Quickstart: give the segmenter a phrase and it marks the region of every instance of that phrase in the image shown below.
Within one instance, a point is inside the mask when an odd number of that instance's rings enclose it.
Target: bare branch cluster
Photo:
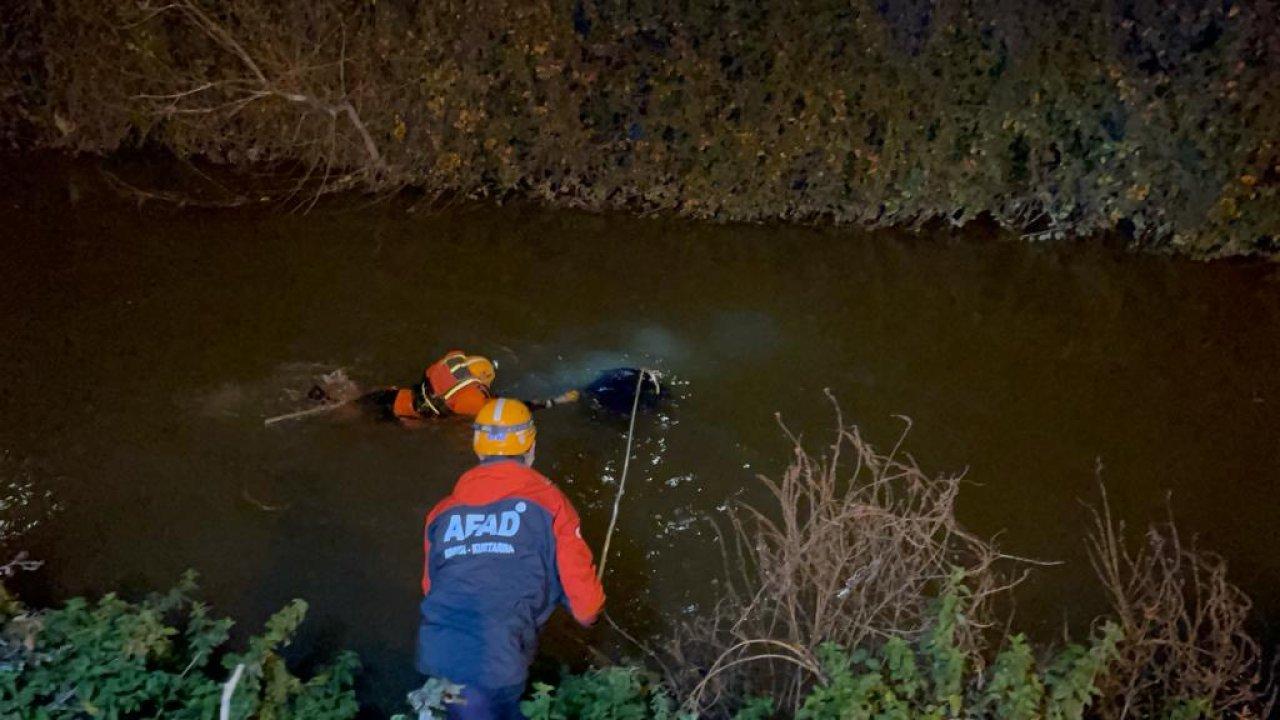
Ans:
[[[1106,492],[1102,486],[1100,508],[1093,508],[1093,528],[1088,544],[1095,571],[1107,593],[1113,615],[1124,631],[1117,660],[1100,681],[1103,701],[1099,708],[1104,717],[1131,718],[1167,716],[1177,706],[1197,706],[1206,717],[1269,717],[1275,698],[1274,673],[1266,671],[1260,644],[1247,632],[1246,621],[1252,604],[1248,596],[1228,580],[1225,559],[1183,541],[1172,519],[1148,529],[1143,543],[1133,550],[1126,544],[1124,523],[1113,518]]]
[[[288,197],[304,194],[311,203],[322,194],[354,188],[393,188],[402,182],[390,167],[357,107],[357,98],[348,81],[358,61],[348,55],[344,17],[336,14],[315,23],[326,31],[322,38],[296,37],[267,32],[272,24],[261,4],[236,0],[205,9],[195,0],[177,0],[154,6],[144,0],[130,26],[135,28],[177,17],[209,45],[208,61],[202,63],[174,61],[173,54],[155,55],[160,67],[151,83],[158,89],[133,95],[130,100],[144,104],[159,122],[180,120],[189,124],[204,116],[224,130],[244,113],[268,103],[281,103],[293,109],[295,128],[282,147],[266,148],[251,162],[304,162],[304,167]],[[278,117],[279,113],[264,109],[265,117]]]
[[[730,512],[731,530],[720,537],[726,556],[727,589],[716,610],[678,630],[666,648],[678,670],[669,680],[694,709],[714,708],[722,699],[762,694],[775,698],[781,707],[794,707],[806,688],[821,674],[816,651],[826,641],[848,647],[876,645],[895,635],[913,639],[926,630],[934,598],[955,568],[963,568],[972,594],[971,622],[962,631],[960,645],[976,656],[982,642],[981,631],[991,615],[991,600],[1021,579],[1004,582],[994,566],[1003,557],[992,544],[965,531],[955,520],[955,505],[962,475],[927,476],[900,447],[907,432],[887,455],[865,442],[857,427],[846,427],[841,419],[835,441],[820,458],[806,452],[799,438],[787,432],[795,447],[792,462],[779,479],[760,478],[777,504],[767,511],[743,504]]]

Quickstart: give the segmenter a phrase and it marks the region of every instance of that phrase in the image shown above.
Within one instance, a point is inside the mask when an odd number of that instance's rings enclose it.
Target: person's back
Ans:
[[[460,478],[452,493],[428,513],[425,526],[422,619],[418,641],[418,671],[472,688],[470,703],[494,703],[512,714],[525,685],[528,667],[536,650],[537,632],[558,604],[564,604],[582,625],[593,623],[605,599],[593,565],[591,552],[581,537],[578,515],[563,493],[546,478],[531,468],[533,428],[528,408],[517,401],[501,399],[487,405],[478,418],[476,447],[483,461]],[[506,415],[516,414],[516,421],[483,436],[486,421]],[[472,707],[472,717],[517,717],[495,709],[487,715]]]
[[[357,408],[376,418],[394,421],[409,427],[420,427],[427,420],[452,416],[474,417],[491,396],[491,388],[496,376],[496,365],[484,356],[466,354],[459,350],[451,350],[424,370],[422,377],[417,383],[406,387],[392,386],[366,392],[350,401]],[[330,400],[325,389],[318,386],[313,389],[313,399]]]
[[[490,397],[490,389],[495,377],[495,365],[483,356],[470,356],[458,350],[451,350],[425,370],[421,381],[415,387],[399,388],[390,397],[389,409],[394,416],[403,422],[415,422],[423,419],[451,415],[475,416]]]

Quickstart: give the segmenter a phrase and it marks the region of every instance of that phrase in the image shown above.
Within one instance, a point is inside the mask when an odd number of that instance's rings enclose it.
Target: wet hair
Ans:
[[[622,414],[630,413],[634,401],[638,376],[642,371],[636,368],[615,368],[602,373],[589,385],[584,389],[584,393],[591,398],[601,407],[609,411]],[[647,379],[640,386],[640,406],[651,409],[656,406],[669,395],[666,387]]]

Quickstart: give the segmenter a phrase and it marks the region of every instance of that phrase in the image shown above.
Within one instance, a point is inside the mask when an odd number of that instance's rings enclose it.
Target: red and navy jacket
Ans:
[[[578,514],[563,493],[544,476],[516,460],[502,460],[479,465],[461,476],[452,493],[431,510],[425,521],[422,617],[418,641],[418,671],[480,688],[495,689],[524,684],[536,647],[537,632],[558,605],[563,603],[584,626],[593,623],[604,605],[604,591],[597,578],[591,551],[582,538]]]

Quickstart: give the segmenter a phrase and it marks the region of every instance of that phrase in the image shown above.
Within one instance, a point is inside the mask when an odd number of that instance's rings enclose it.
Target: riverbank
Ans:
[[[430,197],[527,199],[557,207],[669,214],[709,220],[815,222],[894,228],[990,219],[1032,241],[1117,233],[1133,245],[1200,257],[1275,255],[1280,249],[1280,72],[1274,0],[1200,6],[1016,4],[974,0],[935,10],[904,1],[865,6],[823,1],[783,6],[578,3],[419,3],[391,0],[350,8],[335,2],[282,5],[256,0],[122,4],[24,0],[2,9],[7,41],[0,52],[0,136],[16,146],[108,154],[140,146],[256,172],[264,187],[214,193],[223,204],[245,204],[266,195],[285,208],[307,208],[319,194],[347,189],[376,193],[412,186]]]

